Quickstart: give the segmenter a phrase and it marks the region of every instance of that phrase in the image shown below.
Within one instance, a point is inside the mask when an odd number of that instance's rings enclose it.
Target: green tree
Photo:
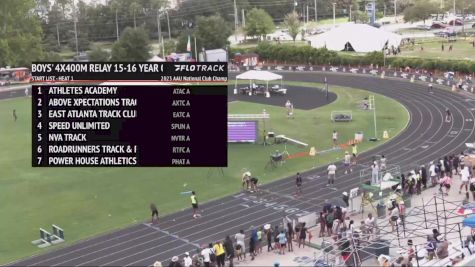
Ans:
[[[35,0],[2,0],[0,3],[0,66],[10,65],[11,66],[28,66],[33,61],[41,59],[43,55],[42,39],[42,31],[39,19],[33,11],[35,7]]]
[[[356,11],[358,12],[354,12],[353,18],[355,22],[366,23],[368,23],[369,19],[369,15],[364,11]]]
[[[115,43],[112,49],[111,57],[111,61],[145,61],[150,58],[149,49],[150,51],[149,40],[147,34],[143,28],[139,28],[135,29],[131,28],[126,28],[123,33],[119,41]]]
[[[438,12],[438,8],[433,2],[425,0],[421,0],[419,1],[418,1],[412,6],[407,7],[403,12],[404,16],[404,20],[407,22],[414,22],[418,21],[423,20],[425,25],[425,20],[427,19],[433,14]]]
[[[97,47],[92,50],[92,51],[88,53],[88,56],[90,61],[101,62],[106,62],[108,61],[110,56],[109,52],[108,52],[104,50],[99,47]]]
[[[289,34],[292,38],[294,43],[299,32],[299,30],[301,26],[301,22],[300,22],[298,14],[294,11],[293,12],[286,15],[284,19],[284,28],[285,26],[288,30]]]
[[[221,16],[217,15],[206,17],[198,17],[197,22],[197,28],[195,36],[197,36],[197,40],[201,47],[208,49],[224,48],[228,42],[227,40],[230,35],[231,37],[232,31],[230,25]]]
[[[261,36],[265,39],[266,35],[273,32],[275,28],[274,22],[273,22],[272,18],[264,9],[254,8],[248,12],[246,19],[246,24],[245,31],[248,36]]]

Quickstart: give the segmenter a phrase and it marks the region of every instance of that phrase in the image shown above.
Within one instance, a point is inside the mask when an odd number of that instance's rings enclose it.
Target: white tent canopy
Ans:
[[[321,48],[325,47],[330,50],[337,51],[342,51],[347,49],[347,44],[351,45],[354,51],[359,52],[365,52],[382,51],[386,45],[389,47],[394,46],[395,48],[399,46],[402,40],[401,36],[397,34],[379,29],[366,24],[361,24],[347,23],[322,34],[315,36],[309,38],[311,46],[317,48]]]
[[[165,62],[165,61],[164,59],[159,57],[155,55],[153,57],[148,60],[148,62]]]
[[[257,80],[266,81],[281,80],[283,76],[267,71],[251,70],[236,76],[236,79],[249,80]]]
[[[251,70],[236,76],[235,85],[235,95],[237,91],[237,80],[249,80],[249,84],[251,88],[252,84],[253,79],[254,80],[265,81],[266,83],[266,87],[267,91],[266,93],[268,96],[268,89],[269,81],[280,80],[281,80],[281,88],[282,86],[282,75],[280,75],[267,71],[253,70]]]

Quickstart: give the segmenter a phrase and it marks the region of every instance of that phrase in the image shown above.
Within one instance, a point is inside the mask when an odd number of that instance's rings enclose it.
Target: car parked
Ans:
[[[441,22],[433,22],[431,26],[431,29],[443,29],[445,28],[449,26]]]

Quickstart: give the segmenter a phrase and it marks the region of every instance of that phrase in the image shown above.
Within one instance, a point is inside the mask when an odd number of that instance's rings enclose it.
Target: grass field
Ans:
[[[200,202],[222,197],[240,190],[240,176],[243,168],[247,168],[264,183],[272,181],[318,165],[341,159],[343,152],[327,153],[314,159],[307,157],[289,160],[286,164],[286,168],[278,168],[269,172],[264,170],[269,154],[277,149],[284,150],[277,145],[264,147],[256,144],[229,144],[229,167],[224,169],[224,178],[215,173],[207,178],[208,168],[31,168],[31,98],[19,98],[0,101],[0,204],[0,212],[2,235],[0,246],[0,264],[45,251],[37,248],[29,243],[38,237],[38,227],[49,229],[53,223],[62,227],[66,232],[67,243],[72,242],[148,219],[149,213],[148,206],[150,202],[155,202],[159,208],[161,215],[189,207],[189,199],[180,195],[182,191],[195,190]],[[372,135],[373,113],[361,110],[357,104],[369,94],[364,91],[345,88],[334,87],[330,89],[338,95],[337,100],[329,105],[313,110],[295,110],[296,117],[293,121],[286,118],[282,107],[270,106],[240,102],[229,103],[229,113],[260,113],[264,107],[272,117],[266,126],[277,132],[308,143],[320,150],[331,147],[331,133],[334,128],[339,132],[340,140],[347,140],[353,137],[355,131],[363,131],[367,137]],[[406,127],[408,120],[408,112],[396,101],[376,94],[378,106],[378,128],[382,130],[387,129],[392,137]],[[354,121],[350,123],[332,124],[329,119],[332,110],[353,110]],[[382,142],[375,143],[365,142],[359,146],[359,151],[364,151]],[[11,120],[11,110],[16,108],[19,120],[15,123]],[[288,85],[309,86],[316,86],[316,84],[287,82]],[[293,146],[287,146],[290,153],[305,151]]]
[[[409,46],[402,48],[402,53],[397,56],[416,57],[420,58],[447,59],[454,59],[475,60],[475,49],[470,42],[474,39],[473,38],[459,39],[455,42],[449,43],[445,39],[441,38],[431,39],[428,43],[422,39],[418,41],[414,47]],[[449,45],[453,45],[453,51],[450,52],[448,51]],[[441,51],[441,45],[444,44],[445,48],[444,52]],[[423,51],[421,51],[421,46],[423,47]]]

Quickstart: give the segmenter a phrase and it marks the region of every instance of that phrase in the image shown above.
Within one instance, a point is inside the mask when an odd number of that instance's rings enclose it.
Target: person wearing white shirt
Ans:
[[[327,186],[333,185],[334,183],[335,178],[336,174],[336,167],[333,163],[329,165],[327,169],[328,173],[328,182]]]
[[[372,164],[371,168],[372,170],[372,176],[371,183],[374,185],[379,184],[379,168],[376,161]]]
[[[352,172],[351,163],[351,156],[348,151],[346,151],[344,157],[345,174],[349,173],[347,172]]]
[[[430,163],[429,172],[429,173],[431,180],[431,184],[433,188],[437,183],[437,177],[436,166],[432,160]]]
[[[184,267],[188,267],[192,266],[192,260],[189,254],[189,252],[186,252],[185,255],[184,260],[183,258],[184,263]]]
[[[241,231],[235,235],[236,244],[240,245],[241,247],[241,251],[243,252],[244,258],[246,258],[246,254],[245,239],[245,235],[243,230],[239,230]]]
[[[212,248],[208,247],[209,248],[206,248],[201,251],[201,255],[203,256],[203,261],[206,267],[209,267],[210,265],[210,255],[213,253]]]
[[[338,144],[338,134],[335,129],[334,131],[333,129],[332,138],[333,144],[333,148],[336,148]]]
[[[464,166],[464,167],[461,171],[461,175],[460,173],[462,184],[460,186],[459,190],[459,194],[461,194],[461,191],[464,186],[465,186],[466,192],[468,192],[468,187],[470,176],[470,174],[468,166]]]

